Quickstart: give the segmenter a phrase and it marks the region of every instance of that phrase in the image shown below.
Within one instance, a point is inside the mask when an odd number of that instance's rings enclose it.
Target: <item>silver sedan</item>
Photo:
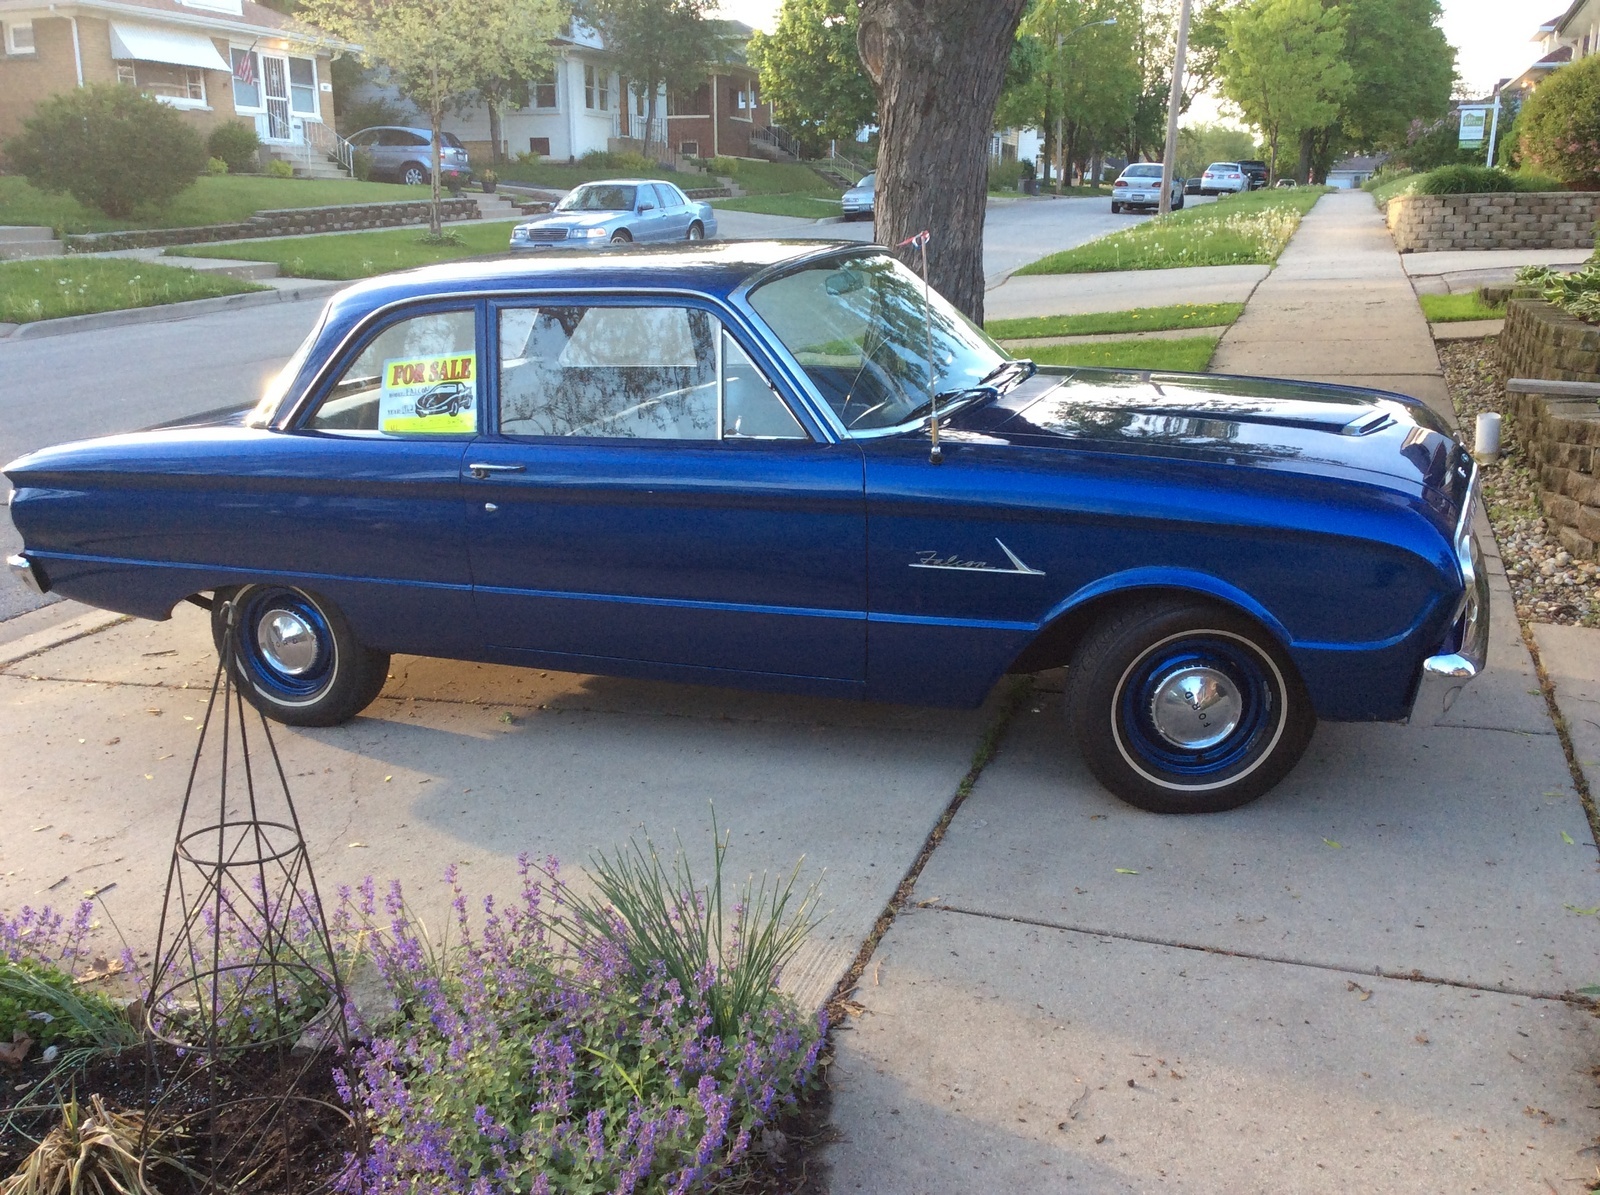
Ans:
[[[706,239],[716,234],[715,212],[708,204],[689,200],[675,184],[662,180],[616,179],[590,182],[573,189],[549,214],[515,226],[509,243],[512,250],[592,247],[597,245]]]

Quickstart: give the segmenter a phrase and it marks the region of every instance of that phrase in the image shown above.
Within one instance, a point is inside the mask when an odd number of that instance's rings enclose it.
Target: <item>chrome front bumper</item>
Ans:
[[[1455,546],[1465,588],[1454,626],[1460,625],[1460,640],[1455,651],[1432,656],[1423,661],[1418,693],[1412,709],[1411,721],[1434,724],[1447,712],[1462,689],[1484,669],[1487,657],[1490,611],[1490,595],[1487,574],[1482,564],[1480,549],[1471,529],[1482,477],[1476,467],[1455,533]]]
[[[30,590],[39,595],[45,594],[49,588],[47,580],[31,561],[21,554],[7,556],[7,564],[14,577]]]

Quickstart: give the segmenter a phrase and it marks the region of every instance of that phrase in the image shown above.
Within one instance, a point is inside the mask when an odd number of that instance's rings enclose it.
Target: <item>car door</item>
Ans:
[[[651,184],[641,184],[637,187],[634,229],[634,240],[642,242],[658,242],[666,239],[666,219],[657,190]]]
[[[832,442],[772,389],[750,341],[706,306],[683,299],[505,301],[496,305],[497,397],[495,434],[474,444],[465,467],[478,633],[491,648],[559,668],[627,671],[717,682],[735,677],[841,695],[859,694],[865,675],[865,526],[861,453],[854,444]]]
[[[686,239],[691,213],[687,199],[671,184],[659,183],[654,185],[660,199],[663,216],[663,239],[676,240]]]
[[[404,308],[366,330],[336,361],[304,416],[281,437],[269,476],[242,479],[255,500],[231,503],[228,513],[257,568],[279,575],[298,576],[311,588],[324,590],[345,610],[365,641],[385,649],[430,654],[473,654],[472,605],[462,461],[479,425],[479,303],[457,301]]]

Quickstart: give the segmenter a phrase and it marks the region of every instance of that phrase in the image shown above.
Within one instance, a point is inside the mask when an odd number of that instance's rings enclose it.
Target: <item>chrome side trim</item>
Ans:
[[[49,587],[43,576],[26,556],[19,554],[14,554],[7,557],[7,564],[14,577],[31,591],[42,596],[46,593]]]

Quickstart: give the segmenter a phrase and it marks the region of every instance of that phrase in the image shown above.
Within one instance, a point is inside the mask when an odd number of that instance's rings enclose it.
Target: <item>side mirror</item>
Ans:
[[[638,210],[641,214],[642,213],[654,210],[654,205],[650,203],[640,203]]]

